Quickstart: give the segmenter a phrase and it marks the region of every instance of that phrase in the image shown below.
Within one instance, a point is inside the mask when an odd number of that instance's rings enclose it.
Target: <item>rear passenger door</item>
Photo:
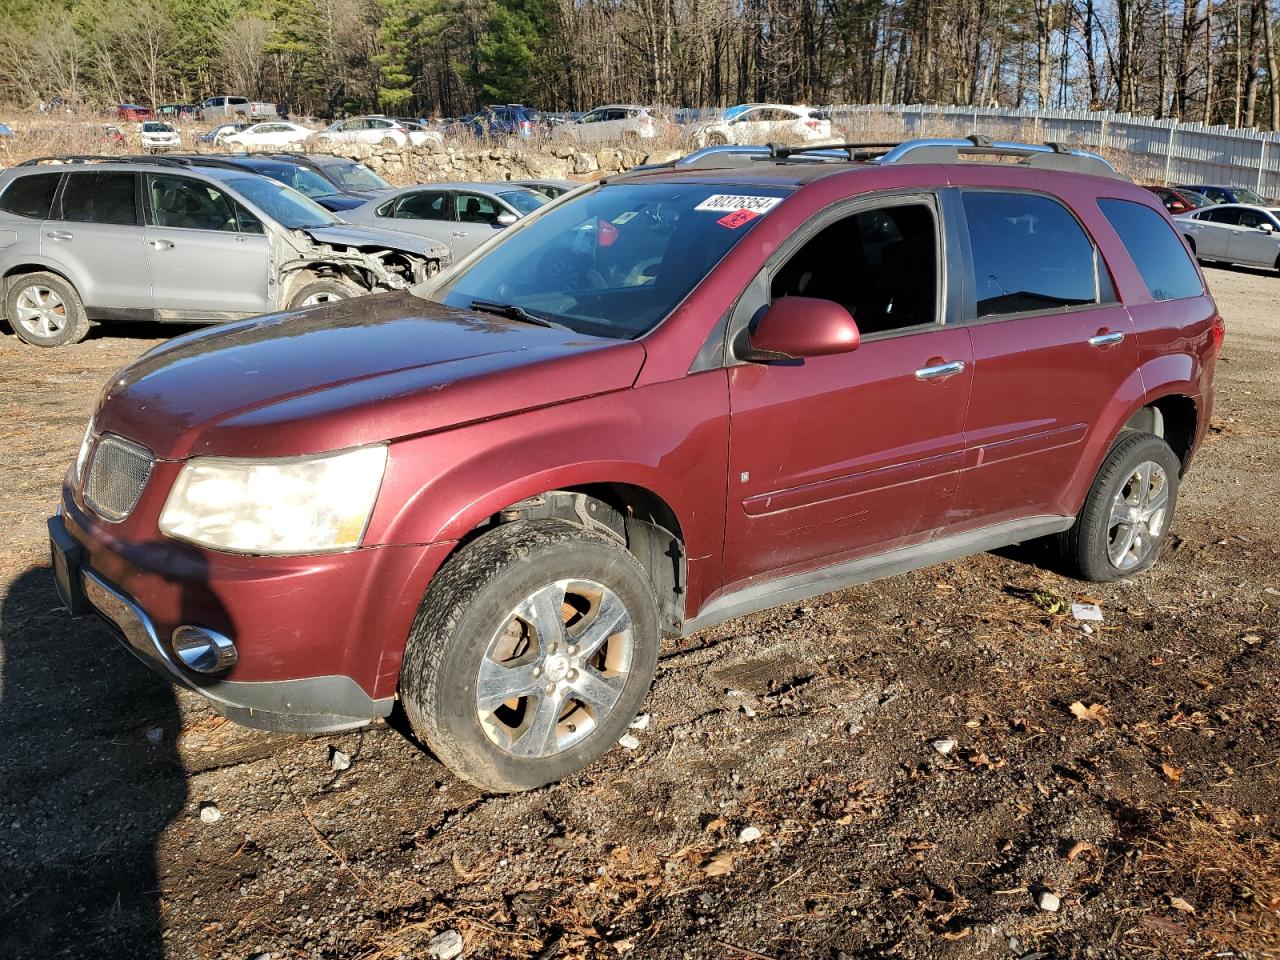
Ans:
[[[112,311],[150,316],[153,300],[138,193],[139,176],[134,172],[88,169],[68,171],[41,237],[41,253],[62,267],[62,271],[73,281],[90,317],[101,316]]]
[[[857,201],[830,209],[797,231],[743,295],[733,317],[735,342],[745,335],[745,325],[777,299],[793,296],[827,299],[846,306],[860,327],[861,344],[851,353],[778,363],[732,363],[729,369],[731,417],[729,501],[727,505],[724,568],[726,586],[827,565],[933,536],[945,523],[964,456],[963,428],[972,372],[968,329],[952,322],[956,300],[948,294],[939,199],[931,192]]]
[[[1132,323],[1126,310],[1117,302],[1110,277],[1090,235],[1060,201],[1042,194],[1001,190],[966,190],[961,193],[975,292],[969,303],[974,372],[965,430],[968,449],[951,520],[962,530],[1033,517],[1074,515],[1080,505],[1066,502],[1068,488],[1080,463],[1083,442],[1126,380],[1136,375],[1137,359]]]

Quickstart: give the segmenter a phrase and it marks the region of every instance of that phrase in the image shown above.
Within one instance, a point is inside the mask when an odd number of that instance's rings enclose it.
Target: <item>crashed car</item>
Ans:
[[[446,245],[397,232],[349,225],[299,192],[253,172],[150,159],[41,158],[0,174],[0,283],[4,316],[18,337],[30,345],[53,347],[82,341],[93,323],[119,320],[224,321],[344,299],[370,292],[403,289],[437,274],[450,258]]]

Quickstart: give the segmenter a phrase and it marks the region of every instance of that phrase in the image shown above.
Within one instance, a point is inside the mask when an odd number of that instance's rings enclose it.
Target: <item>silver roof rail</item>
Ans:
[[[929,138],[906,141],[893,148],[878,159],[879,164],[910,163],[958,163],[961,155],[1021,158],[1020,163],[1038,169],[1074,172],[1124,180],[1129,179],[1104,158],[1092,152],[1073,149],[1056,142],[1042,144],[996,141],[977,135],[964,138]]]

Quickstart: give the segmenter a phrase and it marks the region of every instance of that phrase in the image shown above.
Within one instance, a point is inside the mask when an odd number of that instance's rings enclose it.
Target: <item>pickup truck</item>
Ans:
[[[270,120],[284,117],[285,113],[280,104],[267,102],[255,102],[243,97],[221,95],[205,98],[200,108],[202,118],[207,119],[211,118],[243,116],[253,120]]]

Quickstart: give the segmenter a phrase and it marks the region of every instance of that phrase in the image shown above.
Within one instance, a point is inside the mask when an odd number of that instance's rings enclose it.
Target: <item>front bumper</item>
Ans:
[[[223,714],[245,725],[287,732],[322,733],[360,726],[391,712],[404,643],[418,603],[436,564],[436,549],[419,547],[378,548],[325,557],[269,558],[206,555],[198,564],[185,544],[120,541],[66,496],[61,510],[48,521],[54,577],[61,600],[74,615],[94,614],[105,622],[130,651],[163,676],[204,696]],[[210,678],[185,668],[169,645],[173,632],[183,626],[199,627],[234,639],[240,659],[228,673]]]

